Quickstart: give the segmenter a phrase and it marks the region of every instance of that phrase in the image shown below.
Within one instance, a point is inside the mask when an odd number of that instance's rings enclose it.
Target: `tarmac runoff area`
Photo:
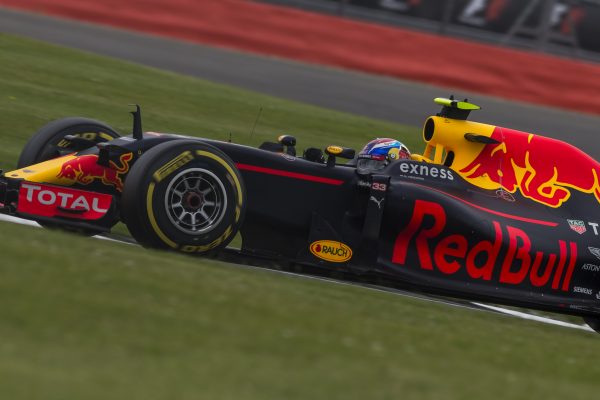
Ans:
[[[267,270],[273,273],[286,275],[295,277],[299,279],[308,279],[317,280],[334,284],[360,287],[366,290],[371,290],[414,299],[441,304],[448,306],[469,309],[478,312],[487,312],[536,322],[549,325],[560,326],[566,328],[594,332],[590,327],[585,324],[581,325],[576,324],[535,315],[525,312],[509,309],[499,306],[485,303],[456,300],[434,296],[430,296],[420,293],[413,293],[408,291],[373,285],[346,281],[305,274],[302,274],[274,269],[271,269],[266,266],[256,265],[250,266],[245,264],[232,262],[228,260],[228,264],[240,268],[259,268]],[[0,214],[0,222],[12,223],[41,228],[40,225],[33,221],[11,216]],[[132,239],[108,234],[109,235],[97,235],[92,237],[96,239],[105,240],[130,245],[138,246]],[[235,253],[235,249],[230,248],[226,249],[231,253]]]
[[[431,99],[453,93],[459,98],[468,98],[484,108],[473,115],[473,120],[549,136],[566,141],[580,148],[596,159],[600,159],[600,149],[597,138],[600,131],[600,116],[504,100],[472,93],[380,76],[233,51],[75,21],[0,8],[0,32],[19,35],[77,49],[113,57],[179,73],[336,110],[420,127],[428,116],[439,111]]]

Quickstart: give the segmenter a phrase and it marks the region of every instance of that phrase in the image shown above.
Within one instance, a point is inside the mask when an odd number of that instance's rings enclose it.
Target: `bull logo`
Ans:
[[[74,183],[86,185],[90,184],[96,180],[100,180],[104,185],[113,186],[120,192],[123,190],[123,182],[121,176],[129,171],[129,164],[133,157],[133,153],[125,153],[119,157],[120,166],[113,161],[109,161],[109,167],[102,166],[97,163],[98,159],[98,155],[85,155],[77,157],[64,163],[57,177],[70,180]]]
[[[600,202],[600,185],[599,180],[600,164],[586,154],[575,147],[561,141],[505,128],[496,127],[491,137],[497,140],[500,144],[487,144],[471,163],[459,171],[466,180],[485,177],[511,193],[515,193],[518,188],[523,196],[551,207],[559,207],[570,198],[572,189],[591,194]]]

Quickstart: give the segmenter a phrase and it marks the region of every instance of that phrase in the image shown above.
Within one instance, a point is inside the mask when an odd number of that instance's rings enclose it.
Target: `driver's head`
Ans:
[[[378,138],[367,143],[357,156],[357,172],[360,174],[368,174],[382,170],[385,166],[392,162],[402,159],[410,159],[410,152],[407,147],[397,140],[388,138]]]

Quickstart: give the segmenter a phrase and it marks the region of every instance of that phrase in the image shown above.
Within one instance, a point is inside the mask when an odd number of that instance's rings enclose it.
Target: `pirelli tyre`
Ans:
[[[17,167],[21,168],[60,156],[64,152],[69,152],[68,143],[64,138],[68,135],[75,136],[86,140],[90,143],[89,147],[101,142],[109,141],[120,136],[116,131],[109,126],[99,121],[91,119],[79,117],[65,118],[53,121],[45,125],[33,135],[23,148],[18,161]],[[77,150],[83,150],[85,147],[85,141],[83,141],[83,148],[80,142]]]
[[[246,196],[242,178],[235,165],[226,154],[212,146],[194,140],[176,140],[158,145],[147,152],[134,164],[125,181],[121,208],[122,218],[134,238],[143,245],[147,247],[170,249],[188,253],[206,254],[216,251],[226,246],[236,234],[243,220]]]

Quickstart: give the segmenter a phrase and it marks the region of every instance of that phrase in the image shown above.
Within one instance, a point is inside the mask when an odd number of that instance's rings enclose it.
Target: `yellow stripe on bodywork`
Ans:
[[[152,199],[155,186],[155,182],[151,182],[148,189],[147,194],[146,205],[147,209],[147,213],[150,223],[152,227],[155,232],[163,242],[172,248],[177,250],[178,245],[167,237],[162,231],[158,225],[153,210],[153,199]]]
[[[483,150],[486,145],[482,143],[469,141],[465,139],[465,134],[470,133],[480,136],[491,137],[497,126],[464,120],[459,120],[436,116],[433,116],[428,119],[424,128],[424,140],[428,124],[433,123],[435,128],[433,135],[429,141],[425,140],[427,144],[423,156],[424,160],[431,160],[435,163],[439,164],[443,164],[445,160],[445,156],[450,152],[454,153],[454,156],[451,168],[457,172],[471,183],[482,188],[492,190],[500,187],[499,183],[492,181],[486,176],[482,176],[474,178],[467,178],[468,172],[461,172],[471,164]],[[500,149],[503,144],[500,144],[498,148]]]
[[[471,163],[483,149],[485,144],[467,141],[465,138],[465,133],[472,133],[482,136],[491,137],[496,127],[492,125],[485,124],[464,120],[458,120],[441,117],[433,116],[428,119],[434,123],[435,131],[431,140],[426,141],[427,146],[423,156],[429,159],[433,159],[437,163],[444,162],[441,158],[442,152],[447,153],[451,151],[454,153],[453,169],[460,170]]]

